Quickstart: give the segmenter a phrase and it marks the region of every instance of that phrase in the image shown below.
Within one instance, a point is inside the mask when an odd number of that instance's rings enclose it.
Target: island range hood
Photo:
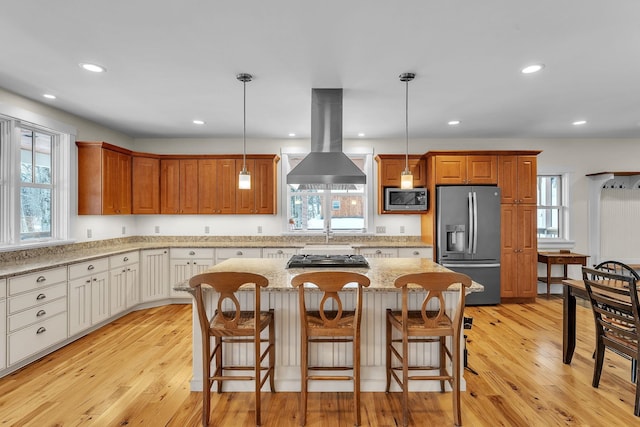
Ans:
[[[311,152],[296,166],[287,174],[287,183],[315,186],[320,185],[341,186],[353,184],[366,184],[366,175],[342,152],[342,89],[312,89],[311,128]]]

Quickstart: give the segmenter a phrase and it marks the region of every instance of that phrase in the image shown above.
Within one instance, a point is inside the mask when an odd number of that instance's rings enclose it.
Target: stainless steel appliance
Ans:
[[[405,189],[388,187],[385,188],[384,201],[385,210],[390,211],[426,211],[428,206],[427,190],[423,188]]]
[[[293,255],[287,263],[286,268],[306,268],[329,267],[358,268],[369,268],[369,264],[363,255],[311,255],[307,254],[305,255]]]
[[[483,305],[498,304],[500,300],[500,188],[493,186],[437,186],[436,191],[436,202],[437,222],[436,231],[437,253],[437,262],[454,271],[466,274],[485,287],[484,292],[471,293],[466,300],[467,305]]]

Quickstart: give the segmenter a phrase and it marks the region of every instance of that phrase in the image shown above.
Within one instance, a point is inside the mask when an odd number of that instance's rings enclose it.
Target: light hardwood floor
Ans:
[[[0,426],[199,426],[201,393],[190,393],[188,384],[191,374],[191,305],[173,305],[132,313],[17,372],[0,380]],[[473,328],[468,331],[469,366],[478,372],[478,376],[466,371],[467,391],[462,393],[462,413],[464,426],[625,426],[640,425],[640,419],[633,416],[634,385],[629,382],[630,362],[608,352],[599,390],[591,387],[593,342],[593,318],[589,309],[578,306],[578,342],[572,366],[564,365],[561,360],[562,339],[561,334],[562,305],[559,297],[541,298],[534,304],[467,307],[465,315],[473,317]],[[352,426],[351,397],[349,393],[310,393],[307,426]],[[212,398],[212,426],[251,426],[253,419],[252,393],[213,393]],[[412,426],[452,426],[450,393],[415,393],[411,395],[410,410]],[[397,426],[401,419],[399,393],[362,393],[362,421],[365,426]],[[297,425],[298,393],[263,393],[263,418],[265,426],[283,427]]]

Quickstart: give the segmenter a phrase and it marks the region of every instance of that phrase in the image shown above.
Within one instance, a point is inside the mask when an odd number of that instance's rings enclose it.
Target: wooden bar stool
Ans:
[[[393,284],[398,288],[402,288],[402,311],[387,310],[386,323],[386,392],[389,393],[391,378],[395,380],[402,390],[403,426],[408,426],[408,388],[410,380],[435,380],[440,381],[441,392],[445,392],[444,381],[448,381],[452,389],[454,420],[456,426],[462,426],[460,404],[461,345],[461,328],[465,305],[465,289],[471,286],[471,279],[463,274],[451,272],[424,272],[426,273],[408,274],[397,278]],[[424,343],[426,342],[438,343],[440,358],[438,365],[421,366],[409,363],[409,343]],[[427,292],[419,310],[408,310],[408,284],[420,285]],[[445,313],[444,291],[455,291],[455,288],[448,289],[453,284],[463,284],[458,289],[458,296],[453,319]],[[427,371],[438,371],[438,375],[409,375],[409,370],[423,373]],[[392,366],[392,355],[400,362],[400,366]],[[401,338],[393,339],[393,329],[400,332]],[[451,371],[448,370],[447,357],[451,363]],[[447,345],[447,337],[451,337],[451,345]],[[401,343],[401,348],[397,349],[394,343]],[[400,378],[398,370],[403,374]]]
[[[203,403],[202,422],[205,427],[209,425],[210,411],[210,395],[213,384],[217,380],[217,393],[222,392],[222,382],[248,380],[255,381],[255,422],[257,426],[261,425],[260,391],[268,378],[271,391],[275,392],[274,377],[275,353],[274,310],[260,311],[260,288],[268,286],[268,280],[263,276],[251,273],[229,272],[200,273],[189,280],[190,287],[194,289],[197,313],[201,329],[203,373]],[[254,355],[252,364],[239,366],[223,364],[223,345],[234,343],[253,343]],[[246,284],[255,284],[253,310],[242,310],[236,294],[240,287]],[[208,285],[219,294],[217,307],[209,319],[205,308],[202,285]],[[252,371],[253,375],[225,375],[224,371]],[[268,339],[262,338],[260,333],[268,328]],[[268,366],[262,366],[262,361],[268,357]],[[215,368],[212,376],[211,365],[215,358]],[[215,347],[211,350],[211,338],[215,339]],[[262,343],[269,343],[262,352]]]
[[[359,426],[361,422],[360,409],[360,329],[362,310],[362,289],[370,284],[370,279],[359,273],[339,271],[306,272],[292,278],[292,285],[298,288],[301,325],[301,370],[300,425],[304,426],[306,421],[308,380],[342,380],[353,381],[354,397],[355,425]],[[309,366],[308,355],[308,347],[310,342],[317,343],[330,343],[351,342],[353,346],[353,363],[349,366]],[[343,301],[338,293],[349,283],[357,283],[355,307],[351,310],[344,310]],[[304,286],[308,283],[314,285],[324,293],[317,309],[308,310],[305,301],[305,291],[314,289]],[[338,370],[352,370],[352,375],[310,375],[310,371],[336,371]]]

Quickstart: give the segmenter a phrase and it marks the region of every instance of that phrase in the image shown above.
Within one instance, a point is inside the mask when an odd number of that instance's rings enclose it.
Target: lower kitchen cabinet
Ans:
[[[68,335],[67,300],[67,266],[8,278],[7,286],[8,290],[7,309],[7,365],[10,366],[38,353],[43,350],[66,339]]]
[[[262,250],[259,248],[217,248],[215,256],[216,264],[217,264],[227,259],[236,258],[262,258]]]
[[[169,273],[170,269],[169,256],[169,249],[150,249],[141,251],[140,260],[140,280],[141,296],[142,302],[148,302],[165,299],[169,296]]]
[[[6,366],[6,340],[4,339],[6,336],[6,279],[0,279],[0,369],[4,369]]]
[[[360,248],[358,251],[359,254],[364,256],[367,258],[398,258],[398,248],[382,248],[368,247],[366,248]]]
[[[110,286],[110,307],[112,316],[125,310],[137,304],[141,301],[139,279],[139,251],[134,251],[118,255],[114,255],[109,258],[110,268],[109,278]]]
[[[170,297],[174,298],[191,299],[191,297],[188,293],[180,291],[175,291],[173,288],[178,284],[186,280],[195,275],[203,272],[214,264],[214,249],[210,248],[170,248]]]
[[[536,227],[537,205],[508,205],[501,205],[501,298],[513,299],[534,300],[537,295],[537,242]]]
[[[110,317],[109,281],[109,258],[103,258],[69,266],[69,288],[68,292],[69,320],[69,334],[73,335],[86,329]]]
[[[297,254],[299,249],[295,248],[263,248],[262,251],[262,257],[271,259],[278,258],[283,258],[288,259]]]

